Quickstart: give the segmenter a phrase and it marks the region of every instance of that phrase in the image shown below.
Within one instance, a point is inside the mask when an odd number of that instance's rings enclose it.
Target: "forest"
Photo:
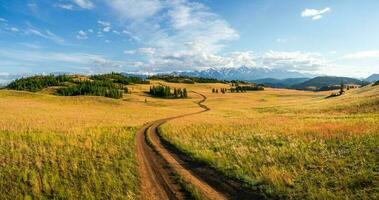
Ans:
[[[216,79],[210,78],[197,77],[183,76],[169,75],[161,74],[163,75],[158,75],[150,76],[149,79],[152,80],[163,80],[167,82],[176,83],[194,84],[195,83],[224,83],[224,81],[221,81]]]
[[[124,86],[115,84],[109,81],[103,80],[105,81],[83,81],[73,86],[63,88],[59,88],[56,93],[56,94],[64,96],[76,96],[85,95],[98,96],[102,96],[117,99],[119,99],[123,97],[123,89],[127,94],[128,90],[127,87],[123,88],[123,87]]]
[[[95,80],[102,81],[106,81],[104,80],[110,81],[114,83],[125,84],[123,85],[140,84],[149,84],[150,82],[139,77],[131,76],[126,76],[119,73],[118,73],[113,72],[108,74],[104,74],[94,75],[90,76],[90,79]]]
[[[112,98],[119,99],[123,97],[123,92],[127,93],[128,89],[125,85],[138,84],[148,84],[150,82],[138,77],[124,76],[122,74],[111,72],[113,73],[89,76],[73,75],[39,75],[28,77],[18,79],[10,83],[7,87],[8,89],[28,91],[31,92],[37,92],[50,87],[56,86],[58,87],[54,93],[55,95],[64,96],[76,96],[83,95],[102,96]]]
[[[160,85],[158,86],[154,86],[150,87],[150,89],[149,94],[154,97],[165,98],[172,98],[170,99],[177,98],[187,98],[188,96],[186,88],[182,89],[180,88],[176,88],[172,89],[168,86],[164,86]]]
[[[7,87],[7,88],[15,90],[21,90],[33,92],[36,92],[49,87],[56,86],[63,86],[65,82],[68,82],[73,81],[72,77],[65,75],[57,75],[59,76],[51,75],[46,76],[40,75],[36,75],[38,76],[35,76],[23,78],[18,79],[10,83]]]

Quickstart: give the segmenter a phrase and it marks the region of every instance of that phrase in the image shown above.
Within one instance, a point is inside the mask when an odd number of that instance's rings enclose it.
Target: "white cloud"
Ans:
[[[84,9],[93,9],[95,6],[93,2],[90,1],[92,0],[73,0],[74,4],[75,3],[80,7]]]
[[[74,9],[74,5],[70,4],[57,4],[54,6],[64,9],[69,10],[73,10]]]
[[[362,51],[349,54],[348,54],[342,57],[345,59],[365,59],[374,58],[379,59],[379,50],[371,50],[369,51]]]
[[[98,22],[97,20],[98,24],[100,24],[102,28],[101,28],[103,32],[109,32],[111,29],[111,23],[109,22],[98,20]]]
[[[281,38],[277,38],[276,41],[278,43],[287,43],[288,39]]]
[[[51,32],[52,31],[47,30],[44,32],[42,32],[34,28],[29,28],[26,32],[26,34],[30,34],[38,36],[52,41],[58,44],[63,45],[67,45],[67,44],[64,39],[58,36]]]
[[[338,57],[330,61],[332,65],[326,72],[327,73],[342,74],[348,76],[355,76],[366,77],[374,73],[379,73],[379,50],[365,50],[367,51],[362,51],[349,53]]]
[[[111,27],[104,27],[103,30],[103,32],[109,32],[111,29]]]
[[[84,40],[88,39],[88,35],[85,31],[81,30],[77,32],[79,33],[76,35],[76,37],[77,39]]]
[[[141,38],[137,37],[139,36],[134,35],[130,32],[126,30],[124,30],[121,32],[127,35],[127,36],[134,40],[138,42],[141,42]]]
[[[302,11],[301,16],[304,17],[308,17],[313,19],[311,20],[318,20],[322,18],[324,14],[331,12],[331,8],[327,7],[325,8],[320,10],[314,9],[304,9],[306,10]]]
[[[155,15],[159,10],[163,8],[163,4],[161,1],[157,0],[108,0],[107,2],[110,7],[117,11],[117,12],[121,17],[131,19],[139,19],[149,17]]]
[[[320,15],[317,15],[313,17],[312,20],[318,20],[322,18],[324,16]]]
[[[3,18],[0,18],[0,22],[7,22],[7,20]]]
[[[234,65],[224,59],[218,55],[226,43],[239,38],[238,34],[227,22],[204,5],[200,3],[195,3],[188,0],[172,0],[168,1],[148,0],[112,0],[107,2],[111,8],[115,9],[125,25],[123,33],[127,35],[132,39],[151,49],[155,49],[155,51],[148,51],[143,54],[138,50],[134,53],[138,53],[145,58],[145,66],[149,67],[153,70],[158,70],[172,68],[180,69],[187,68],[197,68],[219,64],[221,61],[230,65]],[[212,60],[213,64],[207,64],[206,60]],[[127,54],[133,53],[127,50]],[[164,66],[169,64],[169,68]]]
[[[125,49],[124,54],[131,55],[133,55],[137,52],[134,50],[126,50]]]
[[[19,43],[22,45],[29,48],[34,49],[40,49],[43,48],[39,45],[30,43]]]
[[[90,61],[103,58],[101,56],[97,55],[82,53],[63,53],[59,52],[41,51],[32,51],[14,50],[0,49],[1,56],[3,59],[7,59],[16,60],[20,62],[47,62],[51,61],[69,63],[80,64],[91,63]]]
[[[138,53],[139,53],[143,55],[154,55],[156,51],[156,49],[154,48],[140,48],[139,50],[138,48]]]
[[[20,50],[8,49],[0,48],[0,67],[5,66],[10,66],[6,64],[9,63],[13,65],[11,66],[45,67],[44,70],[49,71],[49,68],[52,69],[51,63],[55,63],[53,67],[62,67],[69,68],[73,70],[81,71],[86,70],[86,72],[99,73],[103,72],[116,71],[124,71],[130,66],[129,63],[123,61],[115,60],[105,57],[101,55],[79,52],[65,53],[61,52],[43,51],[34,50],[34,51],[26,50]]]
[[[147,48],[142,48],[135,50],[128,50],[123,53],[130,54],[138,54],[146,57],[147,61],[142,65],[144,70],[150,72],[161,72],[177,70],[191,70],[211,68],[224,67],[236,67],[245,66],[252,67],[256,66],[256,58],[252,52],[234,52],[223,55],[219,55],[210,53],[202,52],[199,44],[187,44],[187,50],[179,50],[176,52],[167,51],[163,49]]]
[[[319,69],[328,65],[328,63],[320,54],[316,53],[298,52],[299,51],[291,52],[270,51],[261,56],[261,62],[264,67],[275,68],[280,68],[288,70],[298,71],[305,72],[313,72],[319,70]]]
[[[111,23],[109,22],[99,20],[97,21],[100,25],[105,26],[111,26]]]
[[[15,32],[19,32],[19,29],[14,27],[12,27],[11,26],[10,31]]]

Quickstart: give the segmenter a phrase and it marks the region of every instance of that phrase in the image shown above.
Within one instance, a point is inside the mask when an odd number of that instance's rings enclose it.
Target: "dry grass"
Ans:
[[[116,100],[99,97],[60,97],[48,95],[48,91],[34,93],[0,90],[0,199],[93,199],[135,199],[138,194],[138,181],[135,158],[134,137],[137,128],[149,121],[161,118],[194,111],[199,109],[193,102],[197,100],[198,96],[188,99],[170,101],[146,97],[143,91],[148,89],[148,85],[134,85],[131,93],[122,100]]]
[[[211,88],[228,86],[220,84],[188,84],[163,83],[172,87],[183,87],[203,93],[209,97],[206,103],[212,110],[206,113],[173,121],[163,127],[164,137],[195,158],[208,163],[229,176],[244,180],[252,187],[265,193],[268,197],[322,199],[359,199],[378,198],[379,128],[378,99],[379,87],[353,90],[338,98],[324,99],[329,93],[317,93],[275,89],[241,94],[211,94]],[[28,199],[32,198],[45,199],[49,198],[66,199],[135,199],[138,195],[138,182],[134,150],[134,135],[137,128],[148,121],[200,110],[195,103],[200,97],[190,93],[190,99],[167,100],[147,97],[143,91],[148,91],[149,85],[135,85],[130,87],[131,93],[121,100],[116,100],[99,97],[60,97],[49,95],[50,90],[34,93],[0,90],[0,193],[2,199]]]
[[[330,93],[319,93],[274,89],[270,89],[260,92],[252,92],[245,94],[211,94],[209,88],[199,86],[198,90],[206,93],[209,98],[206,104],[213,110],[195,117],[189,117],[175,120],[162,127],[162,133],[165,138],[194,158],[207,163],[222,171],[225,175],[246,181],[252,188],[260,191],[272,198],[319,199],[379,199],[379,125],[379,87],[368,87],[349,91],[341,97],[324,99]]]

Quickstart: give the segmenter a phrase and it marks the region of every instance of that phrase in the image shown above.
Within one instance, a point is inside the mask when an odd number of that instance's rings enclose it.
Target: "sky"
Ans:
[[[379,72],[379,0],[193,0],[11,0],[0,0],[0,75],[28,73],[44,73],[65,72],[91,74],[114,71],[119,72],[151,73],[177,71],[203,70],[208,68],[237,67],[241,66],[287,70],[313,74],[348,76],[360,78]]]

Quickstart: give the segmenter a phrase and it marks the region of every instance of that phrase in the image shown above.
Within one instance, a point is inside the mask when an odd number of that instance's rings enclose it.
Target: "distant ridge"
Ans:
[[[324,90],[329,90],[325,87],[332,86],[339,86],[343,81],[343,84],[365,85],[369,83],[368,82],[357,79],[345,77],[329,76],[320,76],[311,79],[302,83],[291,86],[295,89],[306,90],[322,90],[323,87],[327,89]]]
[[[373,74],[364,80],[366,80],[366,81],[370,82],[374,82],[379,80],[379,74]]]
[[[311,79],[312,78],[296,78],[280,79],[270,78],[266,78],[264,79],[252,80],[256,83],[263,84],[270,87],[277,88],[290,88],[294,85],[302,83]]]

